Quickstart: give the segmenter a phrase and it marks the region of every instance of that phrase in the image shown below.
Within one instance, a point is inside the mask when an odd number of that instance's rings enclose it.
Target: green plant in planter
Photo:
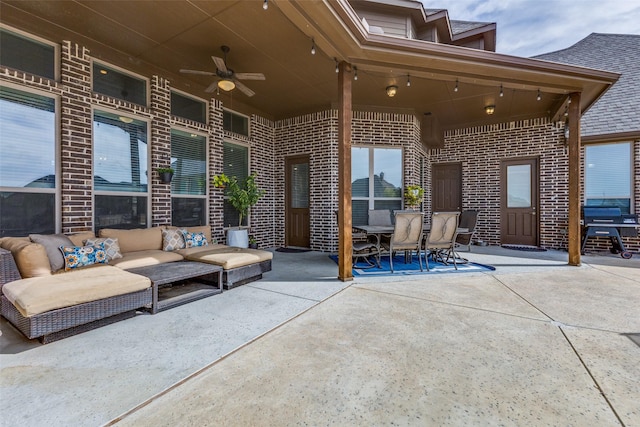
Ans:
[[[223,174],[214,176],[213,181],[213,185],[216,186],[216,180],[217,178],[219,183],[222,176],[227,179],[227,189],[226,193],[229,203],[239,212],[239,221],[238,228],[242,225],[243,218],[247,216],[249,209],[256,204],[259,199],[264,195],[265,191],[259,188],[255,181],[257,175],[253,174],[247,177],[244,181],[240,182],[235,176],[228,178]]]
[[[174,170],[173,168],[167,167],[161,167],[156,169],[159,175],[160,179],[161,182],[166,183],[170,183],[173,176]]]
[[[214,175],[212,181],[212,185],[217,188],[225,188],[227,184],[229,184],[230,180],[229,176],[228,178],[224,173],[219,175]]]
[[[404,204],[411,208],[416,208],[422,202],[424,193],[424,189],[418,185],[410,185],[405,188],[404,197],[406,203]]]
[[[160,167],[162,168],[157,168],[157,172],[160,174],[166,173],[170,173],[172,174],[174,173],[174,169],[172,168],[168,168]]]

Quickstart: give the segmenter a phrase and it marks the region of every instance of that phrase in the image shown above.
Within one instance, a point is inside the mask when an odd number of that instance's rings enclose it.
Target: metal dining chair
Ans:
[[[428,257],[430,256],[435,260],[447,264],[447,258],[453,258],[454,267],[457,271],[456,259],[453,255],[457,233],[458,224],[460,212],[436,212],[432,214],[431,223],[431,227],[426,239],[425,248],[425,257],[427,260],[427,269],[429,272]]]
[[[396,251],[404,251],[410,254],[415,250],[419,259],[420,271],[423,271],[422,261],[421,246],[423,238],[423,222],[424,214],[421,212],[399,212],[395,214],[395,220],[394,231],[388,243],[383,243],[389,252],[390,264],[390,269],[393,274],[393,256]]]

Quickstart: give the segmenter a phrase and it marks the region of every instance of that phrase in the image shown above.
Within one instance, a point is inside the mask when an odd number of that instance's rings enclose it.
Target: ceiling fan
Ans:
[[[213,76],[217,76],[219,80],[213,82],[210,86],[205,89],[205,92],[212,92],[217,88],[227,91],[231,91],[237,87],[241,92],[250,97],[256,93],[238,80],[265,80],[264,74],[260,73],[237,73],[232,69],[227,67],[226,62],[227,53],[231,50],[228,46],[224,45],[220,47],[224,54],[224,58],[213,56],[211,57],[217,68],[215,72],[184,69],[180,69],[181,73]]]

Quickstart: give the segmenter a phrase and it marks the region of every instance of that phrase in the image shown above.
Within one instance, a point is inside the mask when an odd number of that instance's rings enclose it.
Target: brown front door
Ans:
[[[503,161],[501,165],[501,215],[500,219],[501,229],[501,244],[509,244],[533,246],[538,246],[538,217],[537,213],[538,199],[538,161],[534,158],[529,159],[515,159]]]
[[[309,207],[309,155],[302,156],[290,157],[286,159],[286,185],[285,240],[286,245],[306,248],[310,247],[310,230]]]
[[[450,163],[448,164],[434,164],[432,167],[432,212],[441,212],[460,211],[462,204],[462,167],[460,163]]]

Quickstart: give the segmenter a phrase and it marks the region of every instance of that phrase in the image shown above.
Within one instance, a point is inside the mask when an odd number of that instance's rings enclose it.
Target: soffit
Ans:
[[[567,94],[573,90],[583,91],[584,106],[589,106],[615,79],[615,75],[567,66],[547,65],[543,62],[421,41],[366,34],[356,14],[346,1],[302,1],[270,0],[266,12],[259,1],[170,1],[2,1],[0,11],[4,23],[58,43],[65,39],[86,46],[93,57],[147,77],[156,74],[168,79],[173,87],[204,99],[212,96],[220,98],[225,106],[247,114],[256,113],[272,119],[280,119],[331,107],[338,102],[336,59],[354,64],[358,67],[358,81],[353,84],[353,104],[359,108],[433,114],[445,129],[551,115],[558,110]],[[181,74],[178,70],[185,68],[216,72],[210,55],[223,56],[219,47],[224,44],[232,47],[226,63],[237,72],[258,72],[266,74],[266,81],[243,81],[257,94],[249,98],[236,90],[229,93],[208,94],[203,91],[213,81],[213,77]],[[398,95],[392,99],[386,96],[385,87],[391,84],[399,85]],[[496,113],[489,117],[483,112],[486,103],[496,103]],[[534,101],[538,87],[543,91],[542,102]],[[317,47],[316,55],[310,55],[312,37]],[[504,85],[504,97],[498,97],[500,83]],[[406,87],[407,74],[411,74],[411,87]],[[456,78],[459,82],[459,92],[454,91]]]

